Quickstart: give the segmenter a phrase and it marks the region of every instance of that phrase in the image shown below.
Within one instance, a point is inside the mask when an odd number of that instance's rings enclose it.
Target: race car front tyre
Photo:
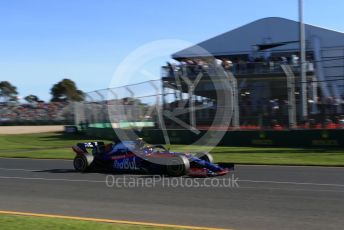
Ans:
[[[170,176],[175,177],[179,176],[183,176],[187,174],[190,168],[190,163],[188,159],[184,156],[180,155],[181,156],[176,156],[171,159],[166,167],[167,173]]]
[[[76,171],[81,172],[86,172],[90,170],[92,162],[93,162],[93,156],[89,154],[78,154],[74,159],[73,164]]]
[[[206,153],[199,152],[201,153],[197,153],[195,156],[200,159],[210,163],[214,163],[213,156],[209,153],[204,152]]]

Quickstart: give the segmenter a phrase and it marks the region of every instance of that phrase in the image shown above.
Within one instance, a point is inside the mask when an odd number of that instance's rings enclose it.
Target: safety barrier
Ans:
[[[225,131],[223,138],[219,143],[220,146],[264,146],[287,147],[328,147],[339,148],[344,147],[344,129],[314,129],[312,130],[276,130],[258,131],[248,130],[244,131],[240,130],[236,131]],[[216,132],[224,132],[212,130],[210,131],[201,130],[199,135],[187,130],[167,130],[167,131],[171,144],[181,144],[188,145],[195,142],[207,132],[213,132],[215,137]],[[140,131],[135,131],[136,135],[142,138],[149,143],[154,144],[164,144],[165,142],[162,130],[156,129],[143,129]],[[115,141],[119,140],[113,128],[93,128],[91,127],[86,130],[87,135],[104,139],[110,139]],[[130,137],[131,130],[119,129],[116,131],[127,132],[129,137]]]

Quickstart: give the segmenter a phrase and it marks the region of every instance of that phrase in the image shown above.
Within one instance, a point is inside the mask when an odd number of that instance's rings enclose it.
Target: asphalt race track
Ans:
[[[344,168],[257,166],[237,166],[235,173],[224,177],[207,179],[175,178],[155,178],[145,175],[110,175],[98,173],[79,174],[73,171],[72,161],[62,160],[46,160],[12,159],[0,158],[0,210],[79,216],[85,217],[152,222],[170,224],[203,226],[238,229],[300,229],[304,230],[313,229],[342,229],[344,225]],[[228,183],[231,178],[238,178],[237,182]],[[143,183],[150,184],[144,188]],[[105,182],[107,175],[109,180]],[[208,187],[213,185],[218,187]]]

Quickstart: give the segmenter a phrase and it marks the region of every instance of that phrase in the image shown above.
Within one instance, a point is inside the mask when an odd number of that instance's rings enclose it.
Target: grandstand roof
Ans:
[[[173,58],[178,59],[192,57],[209,56],[210,53],[213,56],[238,55],[252,53],[257,45],[282,43],[285,42],[292,42],[285,45],[275,47],[270,49],[273,52],[284,52],[292,50],[297,50],[299,46],[299,22],[283,18],[275,17],[270,17],[257,20],[245,25],[202,42],[196,45],[180,51],[172,55]],[[344,46],[344,33],[307,24],[305,26],[308,47],[313,37],[317,37],[320,39],[322,47],[327,47]]]

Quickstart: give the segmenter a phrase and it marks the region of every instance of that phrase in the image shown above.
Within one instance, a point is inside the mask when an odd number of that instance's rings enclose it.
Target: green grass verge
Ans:
[[[300,148],[287,148],[265,147],[225,147],[219,146],[212,149],[211,152],[216,162],[226,163],[230,162],[240,164],[257,164],[280,165],[293,165],[326,166],[344,166],[344,149],[322,149]],[[187,150],[184,146],[172,145],[170,149],[183,150]],[[196,146],[192,146],[189,151],[197,151],[202,150],[202,147]]]
[[[60,133],[41,133],[37,134],[29,134],[7,135],[0,135],[0,157],[42,158],[49,159],[73,159],[74,155],[71,148],[75,143],[80,142],[86,142],[95,140],[82,136],[76,135],[72,135]]]
[[[344,166],[344,149],[320,149],[298,148],[280,148],[258,147],[216,147],[211,150],[216,162],[220,162],[225,163],[229,162],[245,164],[267,164],[290,165],[312,165],[335,166]],[[72,159],[74,155],[70,147],[77,142],[87,142],[95,139],[82,136],[59,133],[42,133],[40,134],[1,135],[0,136],[0,157],[17,157],[55,159]],[[193,146],[171,145],[171,150],[180,151],[198,151],[207,150],[205,147]],[[110,140],[102,140],[108,142]]]
[[[172,230],[177,228],[167,228],[146,226],[125,224],[99,223],[100,222],[85,221],[73,220],[53,218],[41,217],[18,216],[14,215],[0,215],[0,229],[5,230],[17,230],[24,229],[45,230],[49,229],[50,230],[103,230],[132,230],[136,229],[143,230],[150,229],[163,230],[170,229]]]

